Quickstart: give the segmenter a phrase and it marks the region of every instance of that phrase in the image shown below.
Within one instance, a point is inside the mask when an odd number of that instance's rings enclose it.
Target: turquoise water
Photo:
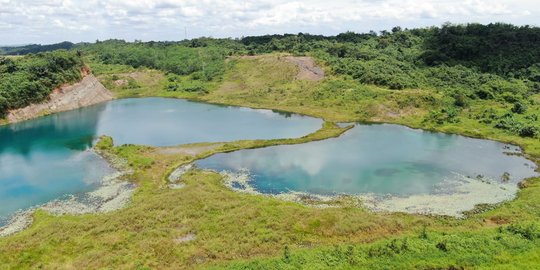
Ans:
[[[126,143],[164,146],[198,142],[207,142],[230,141],[242,139],[268,139],[292,137],[300,137],[315,131],[321,127],[322,120],[291,114],[278,113],[270,111],[196,103],[183,100],[159,98],[146,98],[142,99],[125,99],[44,117],[20,123],[0,127],[0,226],[7,217],[19,209],[23,209],[67,195],[90,191],[98,185],[102,177],[113,172],[106,162],[89,150],[99,135],[111,135],[117,145]]]
[[[306,144],[278,146],[219,154],[196,162],[198,167],[216,170],[237,172],[248,170],[250,177],[250,185],[260,192],[274,194],[296,191],[323,195],[346,194],[366,194],[407,196],[417,194],[434,194],[447,192],[443,187],[458,183],[463,176],[498,182],[502,181],[502,175],[507,171],[510,175],[509,181],[515,183],[525,178],[537,175],[534,170],[536,164],[520,156],[504,154],[505,152],[518,153],[517,147],[492,141],[475,139],[455,135],[427,132],[396,125],[358,125],[340,137]]]

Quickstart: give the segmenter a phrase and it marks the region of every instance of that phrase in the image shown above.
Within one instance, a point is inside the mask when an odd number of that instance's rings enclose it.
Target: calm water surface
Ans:
[[[318,119],[291,114],[278,113],[270,111],[196,103],[183,100],[158,98],[144,98],[117,100],[95,106],[57,114],[7,126],[0,126],[0,226],[7,217],[19,209],[23,209],[70,194],[89,191],[97,186],[102,177],[113,172],[106,162],[88,150],[100,135],[111,135],[117,145],[126,143],[164,146],[198,142],[207,142],[230,141],[242,139],[268,139],[294,137],[300,137],[315,131],[321,127],[322,121]]]
[[[292,191],[329,195],[342,193],[353,194],[361,194],[372,193],[380,195],[388,194],[402,196],[417,194],[432,194],[445,191],[443,187],[457,182],[464,176],[476,177],[480,175],[484,178],[493,181],[502,181],[502,175],[506,172],[510,173],[510,181],[517,182],[527,177],[538,175],[534,172],[535,164],[520,156],[504,154],[504,152],[519,152],[516,147],[492,141],[474,139],[461,136],[421,131],[401,126],[383,124],[385,125],[358,125],[340,137],[306,144],[281,146],[244,150],[230,153],[218,154],[197,162],[198,167],[235,172],[248,169],[252,186],[260,192],[274,194]]]

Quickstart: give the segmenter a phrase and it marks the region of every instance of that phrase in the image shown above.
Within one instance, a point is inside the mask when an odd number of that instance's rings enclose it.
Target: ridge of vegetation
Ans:
[[[8,110],[13,109],[21,108],[34,103],[38,103],[46,100],[54,89],[64,84],[79,81],[82,77],[82,71],[84,64],[80,55],[75,52],[61,50],[52,52],[42,53],[16,58],[4,57],[0,57],[0,118],[5,115]]]
[[[509,135],[533,138],[539,136],[540,50],[536,45],[540,40],[540,28],[497,23],[486,25],[475,24],[459,25],[446,24],[440,27],[405,30],[398,27],[379,33],[360,34],[349,32],[330,37],[305,34],[246,37],[239,40],[204,38],[174,43],[170,42],[129,43],[115,40],[83,45],[77,47],[91,56],[90,62],[98,64],[116,64],[157,69],[164,71],[168,81],[165,87],[169,96],[203,97],[227,82],[227,70],[240,60],[226,60],[229,55],[254,55],[284,53],[296,55],[311,55],[324,65],[331,76],[319,89],[315,102],[322,100],[339,99],[341,103],[362,104],[362,89],[378,87],[395,91],[403,96],[413,92],[425,94],[420,100],[398,101],[411,103],[428,112],[423,118],[423,125],[442,126],[465,122],[492,129],[498,129]],[[358,120],[369,120],[381,115],[372,108],[358,107],[352,111],[359,111]],[[414,93],[410,98],[417,98]],[[275,87],[266,90],[271,92]]]
[[[65,41],[64,42],[53,44],[48,45],[32,44],[21,46],[6,46],[0,47],[0,55],[20,55],[35,54],[39,53],[46,52],[63,49],[68,50],[73,48],[75,44]]]

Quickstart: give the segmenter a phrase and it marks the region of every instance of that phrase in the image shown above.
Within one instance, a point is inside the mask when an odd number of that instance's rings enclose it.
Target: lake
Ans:
[[[0,226],[12,214],[19,209],[23,209],[71,194],[86,192],[96,188],[104,176],[115,172],[104,160],[89,150],[100,135],[108,135],[113,137],[116,145],[125,144],[141,144],[155,146],[167,146],[199,142],[212,142],[231,141],[243,139],[268,139],[301,137],[317,130],[322,126],[323,120],[294,114],[227,106],[221,106],[176,99],[156,98],[114,100],[107,103],[42,117],[32,120],[0,127]]]
[[[454,192],[456,187],[466,180],[498,184],[504,189],[506,185],[516,186],[516,183],[525,178],[538,175],[534,170],[536,165],[518,154],[521,150],[514,146],[487,140],[475,139],[461,136],[430,132],[408,128],[403,126],[386,124],[357,125],[340,137],[305,144],[276,146],[258,149],[239,150],[235,152],[218,154],[196,162],[197,167],[219,171],[248,174],[250,187],[261,193],[272,194],[280,194],[290,192],[300,192],[321,195],[349,194],[356,195],[369,194],[381,197],[388,196],[398,196],[403,197],[427,194],[446,194]],[[238,189],[245,189],[245,183],[238,182],[232,186]]]

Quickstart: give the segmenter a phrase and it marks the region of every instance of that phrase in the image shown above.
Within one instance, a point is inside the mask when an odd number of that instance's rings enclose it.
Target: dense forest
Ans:
[[[105,64],[118,64],[162,70],[169,74],[189,75],[191,79],[206,82],[220,80],[226,68],[226,58],[232,55],[253,55],[278,52],[313,56],[328,67],[334,75],[351,78],[362,84],[375,85],[397,91],[404,89],[425,89],[443,95],[446,101],[439,110],[433,111],[425,120],[441,124],[457,121],[456,116],[473,104],[494,102],[510,108],[503,113],[487,109],[473,116],[474,120],[525,137],[539,136],[540,130],[537,112],[527,109],[535,103],[529,97],[540,92],[540,28],[496,23],[487,25],[475,24],[458,25],[447,24],[437,27],[410,29],[395,27],[389,31],[362,33],[347,32],[332,36],[310,35],[305,33],[245,37],[238,39],[223,39],[201,38],[176,42],[127,42],[120,40],[111,40],[76,44],[73,48],[93,61]],[[41,99],[46,91],[38,90],[34,98],[26,98],[20,101],[12,95],[1,94],[4,98],[4,108],[13,108]],[[47,55],[25,57],[18,65],[28,64],[34,59],[45,59]],[[77,77],[69,77],[58,80],[46,80],[45,87],[49,88],[62,81],[69,80]],[[11,60],[3,59],[1,69],[4,75]],[[79,63],[65,66],[69,75]],[[59,44],[39,49],[54,49]],[[178,88],[174,85],[169,88],[175,92]],[[12,92],[23,91],[13,87]]]
[[[128,65],[136,68],[141,67],[145,67],[162,70],[168,72],[179,75],[188,75],[193,74],[198,78],[204,80],[211,80],[223,73],[225,58],[231,54],[232,50],[225,44],[213,41],[213,46],[206,46],[206,43],[202,43],[203,38],[191,41],[178,43],[170,42],[154,42],[142,43],[140,42],[130,43],[120,40],[111,40],[89,44],[79,44],[78,49],[83,50],[85,54],[90,55],[103,64],[119,64]]]
[[[77,81],[81,79],[81,70],[84,66],[81,56],[74,52],[61,50],[52,52],[34,54],[16,58],[6,57],[0,57],[0,116],[4,115],[7,110],[23,107],[33,103],[40,102],[46,99],[53,89],[65,83]]]
[[[32,54],[51,51],[62,49],[68,50],[74,47],[75,44],[66,41],[60,43],[48,45],[33,44],[21,46],[14,46],[0,47],[0,55],[24,55],[34,53]]]

